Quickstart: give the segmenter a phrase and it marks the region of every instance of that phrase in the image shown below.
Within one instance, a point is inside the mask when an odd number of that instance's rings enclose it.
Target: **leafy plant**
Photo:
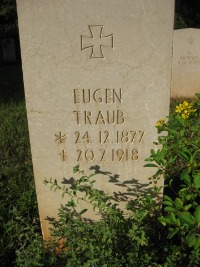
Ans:
[[[197,267],[200,262],[199,251],[200,243],[200,207],[199,203],[200,183],[200,156],[199,152],[200,146],[199,122],[200,102],[199,99],[191,102],[185,101],[176,106],[175,111],[170,114],[167,122],[162,118],[156,126],[160,135],[157,144],[159,148],[157,151],[151,150],[151,154],[147,161],[146,167],[158,167],[155,175],[149,179],[152,186],[152,190],[143,195],[139,194],[134,200],[130,200],[127,204],[128,214],[119,208],[118,204],[113,201],[112,197],[95,188],[94,174],[87,175],[76,166],[73,172],[79,176],[69,187],[59,185],[56,180],[45,180],[45,184],[49,184],[52,190],[61,190],[63,197],[67,196],[67,203],[60,208],[58,219],[50,220],[52,226],[51,231],[54,241],[54,250],[66,266],[146,266],[171,267],[179,265]],[[87,209],[79,210],[80,201],[86,201],[86,208],[90,205],[100,215],[101,219],[96,221],[86,220]],[[157,181],[163,175],[165,180],[165,186],[162,211],[160,193],[161,188],[157,188]]]
[[[25,113],[25,106],[23,102],[18,103],[12,102],[12,103],[0,105],[0,185],[1,189],[0,200],[0,266],[15,266],[16,260],[17,258],[17,262],[20,258],[21,251],[26,249],[35,240],[40,240],[42,245],[42,241],[38,213],[35,189],[34,185],[31,162],[28,134],[27,123]],[[26,266],[24,265],[16,265],[19,266]]]
[[[198,99],[190,102],[186,101],[177,105],[174,112],[171,112],[167,122],[163,121],[159,121],[156,125],[159,133],[161,134],[156,144],[163,146],[157,152],[153,150],[151,152],[151,156],[146,160],[151,162],[152,166],[158,167],[158,170],[151,180],[158,180],[162,174],[165,179],[165,191],[163,204],[164,206],[164,210],[163,215],[158,218],[163,225],[168,227],[168,238],[171,239],[175,236],[180,242],[183,247],[188,247],[188,251],[191,252],[190,257],[196,257],[196,262],[194,261],[192,266],[198,266],[199,262],[200,234],[200,158],[200,119],[200,94],[196,94]]]
[[[68,199],[66,204],[59,209],[59,219],[51,221],[52,227],[51,231],[52,235],[58,243],[59,250],[60,256],[66,258],[66,266],[138,266],[148,266],[156,256],[156,251],[149,249],[155,247],[153,240],[157,237],[156,229],[149,224],[149,219],[151,216],[151,222],[155,221],[152,211],[159,208],[153,205],[153,200],[150,195],[143,199],[139,197],[130,203],[128,208],[132,211],[129,216],[125,216],[124,212],[120,209],[117,204],[112,202],[112,197],[95,188],[95,180],[93,179],[94,173],[88,176],[76,166],[73,172],[82,176],[78,179],[74,180],[73,184],[69,187],[58,185],[57,181],[52,179],[49,181],[45,180],[45,184],[50,184],[52,190],[61,190],[64,197],[67,193]],[[83,218],[88,209],[78,210],[79,201],[85,201],[89,205],[101,216],[100,220],[94,221]],[[59,245],[61,241],[62,246]]]
[[[128,214],[121,210],[112,197],[96,189],[94,173],[87,175],[76,166],[73,173],[77,177],[69,188],[58,184],[56,180],[44,181],[55,190],[60,190],[63,197],[67,199],[66,204],[59,209],[58,219],[50,219],[52,226],[51,232],[52,238],[44,245],[41,235],[34,184],[31,168],[31,163],[24,103],[0,104],[0,184],[2,189],[0,197],[0,265],[21,267],[28,266],[60,266],[79,266],[100,267],[105,266],[118,267],[122,266],[161,267],[172,267],[176,266],[191,267],[199,267],[200,259],[199,251],[200,207],[199,203],[200,173],[200,158],[199,151],[200,147],[199,118],[200,107],[199,94],[197,94],[198,99],[194,101],[187,101],[176,104],[175,110],[171,112],[169,118],[160,120],[156,126],[160,134],[157,144],[159,149],[156,151],[152,150],[146,166],[151,167],[158,167],[155,175],[148,180],[153,187],[143,195],[139,193],[135,199],[127,202]],[[90,205],[101,217],[98,221],[87,220],[87,209],[81,211],[78,206],[80,201],[85,201],[86,207]],[[157,186],[157,180],[164,176],[165,183],[163,203],[160,195],[160,190]]]

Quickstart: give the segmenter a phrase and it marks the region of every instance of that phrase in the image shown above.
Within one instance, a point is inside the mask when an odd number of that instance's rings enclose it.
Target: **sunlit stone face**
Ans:
[[[169,106],[172,42],[174,0],[168,0],[100,0],[73,0],[69,1],[59,0],[17,0],[19,23],[27,112],[34,172],[41,220],[44,238],[48,236],[48,222],[44,219],[48,217],[57,216],[57,209],[63,200],[58,192],[53,193],[43,183],[44,179],[52,177],[60,183],[64,177],[70,181],[74,175],[72,170],[75,165],[79,164],[81,169],[88,173],[90,168],[96,171],[96,186],[107,193],[114,194],[124,200],[128,197],[133,197],[139,188],[146,188],[148,184],[148,178],[155,170],[143,167],[145,158],[149,156],[153,143],[158,138],[154,123],[167,115]],[[87,213],[88,218],[96,219],[96,213],[89,209]],[[80,209],[87,206],[80,204]],[[122,200],[119,205],[124,206]]]

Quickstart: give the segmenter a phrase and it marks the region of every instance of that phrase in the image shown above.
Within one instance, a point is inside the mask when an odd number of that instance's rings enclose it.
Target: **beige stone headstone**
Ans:
[[[195,29],[187,28],[189,29],[174,30],[173,53],[172,76],[171,97],[187,97],[189,98],[194,97],[195,93],[200,92],[200,29]]]
[[[68,179],[73,176],[72,170],[75,165],[80,164],[80,168],[87,172],[92,165],[100,172],[95,177],[98,188],[110,193],[133,195],[137,190],[143,190],[142,185],[148,184],[148,177],[155,171],[144,167],[144,159],[149,156],[153,141],[157,139],[156,122],[167,115],[169,107],[173,29],[174,0],[83,0],[18,0],[17,3],[27,111],[33,164],[40,215],[44,238],[48,237],[48,222],[44,219],[48,216],[56,216],[61,200],[60,193],[51,192],[48,187],[43,184],[45,178],[55,177],[60,183],[63,177]],[[90,210],[89,217],[94,218],[95,214]]]

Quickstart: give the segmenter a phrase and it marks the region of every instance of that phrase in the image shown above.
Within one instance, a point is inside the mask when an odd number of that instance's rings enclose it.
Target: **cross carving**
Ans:
[[[63,149],[61,153],[58,154],[61,156],[62,161],[66,161],[67,157],[67,155]]]
[[[91,53],[90,58],[104,58],[103,51],[103,49],[101,48],[106,47],[113,48],[113,34],[107,35],[108,36],[103,36],[103,30],[104,26],[100,25],[88,25],[91,37],[90,35],[89,37],[87,36],[81,35],[81,51],[85,49],[91,48]]]

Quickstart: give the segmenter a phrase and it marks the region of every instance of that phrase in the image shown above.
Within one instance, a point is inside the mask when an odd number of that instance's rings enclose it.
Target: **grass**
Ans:
[[[0,186],[1,190],[0,197],[0,266],[15,266],[16,259],[21,252],[22,248],[29,245],[37,235],[41,236],[34,181],[33,175],[29,139],[24,98],[22,74],[20,66],[7,67],[1,69],[0,89],[1,87],[0,96]]]
[[[40,233],[40,228],[35,190],[33,176],[27,125],[25,109],[25,105],[23,101],[9,102],[11,103],[0,104],[0,189],[1,187],[0,201],[0,266],[13,266],[18,251],[24,246],[31,242],[31,238],[37,233]]]

